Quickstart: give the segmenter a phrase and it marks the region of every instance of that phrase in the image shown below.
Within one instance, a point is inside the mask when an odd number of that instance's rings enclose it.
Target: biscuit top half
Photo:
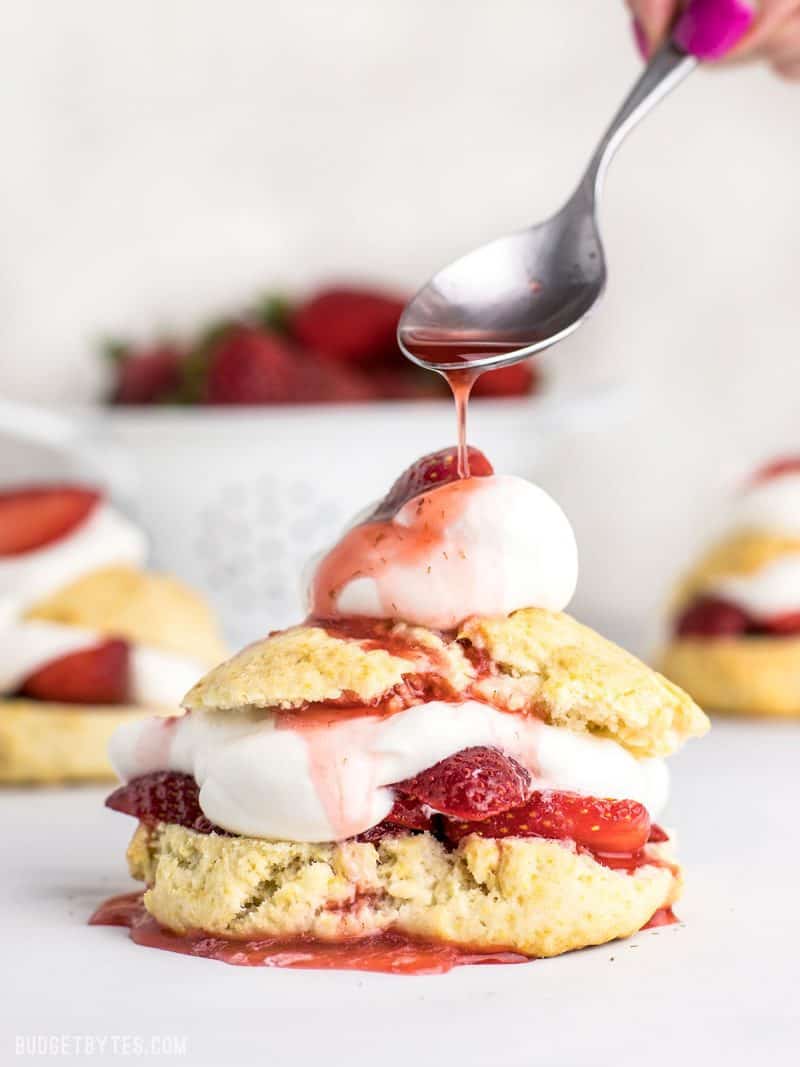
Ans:
[[[105,567],[89,572],[34,603],[26,611],[24,618],[95,630],[99,633],[156,647],[170,653],[189,657],[209,666],[220,662],[227,652],[215,618],[203,597],[175,578],[129,566],[121,565]]]
[[[371,707],[387,713],[429,700],[479,700],[511,713],[536,716],[549,724],[613,739],[638,757],[667,756],[690,737],[703,735],[709,727],[706,716],[685,693],[631,655],[564,613],[529,607],[503,617],[476,616],[465,621],[457,631],[441,632],[389,621],[354,619],[345,624],[312,622],[273,634],[251,645],[203,676],[183,701],[189,710],[226,711],[259,709],[302,710],[319,704],[332,709]]]

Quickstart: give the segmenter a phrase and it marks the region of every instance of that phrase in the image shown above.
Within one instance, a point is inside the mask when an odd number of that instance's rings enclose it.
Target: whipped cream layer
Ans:
[[[800,611],[800,553],[788,554],[764,565],[752,573],[719,577],[707,583],[703,589],[707,594],[726,600],[738,606],[755,620],[767,620]],[[800,473],[791,471],[775,475],[750,485],[741,492],[734,502],[731,517],[732,529],[757,530],[800,540]]]
[[[172,720],[147,719],[123,725],[116,732],[109,747],[113,766],[124,781],[155,771],[172,770],[193,775],[200,786],[200,807],[211,821],[230,832],[269,839],[314,842],[342,840],[368,830],[389,815],[394,800],[389,784],[406,779],[471,746],[494,746],[517,759],[532,775],[534,789],[558,789],[596,796],[639,800],[655,818],[667,800],[668,776],[663,759],[638,760],[614,741],[550,726],[535,718],[502,712],[486,704],[469,700],[459,703],[427,702],[386,717],[337,713],[193,712]]]
[[[358,521],[329,552],[321,558],[312,571],[308,597],[311,614],[324,618],[361,616],[402,619],[408,623],[450,630],[471,615],[503,615],[524,607],[540,607],[556,611],[564,610],[573,594],[577,579],[577,548],[572,528],[562,510],[546,492],[520,477],[500,475],[464,479],[433,488],[407,502],[390,521]]]
[[[749,485],[734,501],[731,519],[733,527],[758,529],[800,539],[800,472],[786,472]]]
[[[0,696],[17,692],[25,680],[42,667],[62,657],[94,648],[112,638],[92,630],[39,620],[8,623],[0,628]],[[206,664],[149,646],[130,644],[130,703],[138,705],[176,707],[186,692],[206,670]]]
[[[84,628],[21,617],[31,605],[91,572],[112,565],[142,566],[147,556],[147,541],[143,532],[108,503],[100,501],[75,529],[50,544],[13,557],[0,558],[0,696],[15,693],[30,675],[60,657],[90,649],[109,640],[109,636]],[[131,703],[147,706],[175,706],[206,669],[205,664],[151,647],[132,644],[130,661]]]
[[[800,554],[784,556],[747,575],[721,577],[709,583],[706,587],[707,593],[736,605],[756,620],[768,620],[800,612]]]

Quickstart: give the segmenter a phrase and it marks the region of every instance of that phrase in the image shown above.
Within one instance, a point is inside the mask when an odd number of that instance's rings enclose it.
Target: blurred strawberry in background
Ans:
[[[447,385],[437,375],[422,370],[403,358],[396,341],[396,327],[406,301],[401,295],[356,286],[331,286],[317,291],[307,299],[294,303],[273,293],[248,312],[206,328],[193,343],[181,346],[169,341],[138,348],[115,342],[105,346],[115,380],[108,400],[114,404],[190,404],[233,405],[351,403],[384,400],[436,399],[448,397]],[[529,361],[482,375],[472,392],[475,397],[524,396],[537,390],[537,370]]]
[[[169,396],[178,388],[182,375],[182,354],[176,347],[164,344],[137,350],[121,344],[112,343],[106,346],[105,354],[113,363],[116,373],[116,383],[111,399],[114,404],[148,404],[157,403]]]
[[[322,290],[294,310],[289,321],[291,332],[299,343],[316,352],[325,359],[369,366],[393,358],[397,350],[396,337],[397,324],[407,301],[401,298],[367,290],[341,287]]]

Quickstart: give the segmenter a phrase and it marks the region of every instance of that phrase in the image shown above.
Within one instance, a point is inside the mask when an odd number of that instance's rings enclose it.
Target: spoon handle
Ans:
[[[588,193],[592,200],[599,197],[607,168],[613,156],[625,137],[644,116],[694,69],[698,62],[696,57],[687,53],[669,39],[652,57],[609,126],[592,157],[580,184],[580,191]]]

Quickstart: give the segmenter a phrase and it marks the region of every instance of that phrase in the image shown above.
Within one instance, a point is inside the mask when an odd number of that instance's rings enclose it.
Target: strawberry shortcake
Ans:
[[[708,727],[706,717],[680,689],[563,612],[577,583],[577,551],[571,526],[548,494],[521,478],[495,474],[483,453],[469,449],[469,476],[458,478],[455,449],[423,457],[309,569],[307,621],[257,642],[206,675],[188,693],[182,718],[127,723],[111,739],[112,760],[123,782],[106,804],[138,820],[128,854],[131,871],[147,891],[108,901],[94,916],[95,923],[128,925],[135,941],[236,963],[354,967],[405,972],[442,971],[458,963],[520,961],[605,942],[668,919],[682,882],[670,832],[656,823],[669,791],[664,757]]]
[[[662,657],[662,670],[709,710],[760,716],[800,716],[800,457],[780,458],[757,472],[735,499],[727,533],[682,580],[672,607],[670,623],[672,634]]]
[[[111,776],[106,749],[109,738],[118,725],[147,712],[174,713],[187,686],[223,657],[224,649],[214,621],[202,598],[173,579],[142,570],[147,546],[141,530],[116,510],[99,492],[78,485],[20,487],[0,492],[0,782],[76,780]]]

